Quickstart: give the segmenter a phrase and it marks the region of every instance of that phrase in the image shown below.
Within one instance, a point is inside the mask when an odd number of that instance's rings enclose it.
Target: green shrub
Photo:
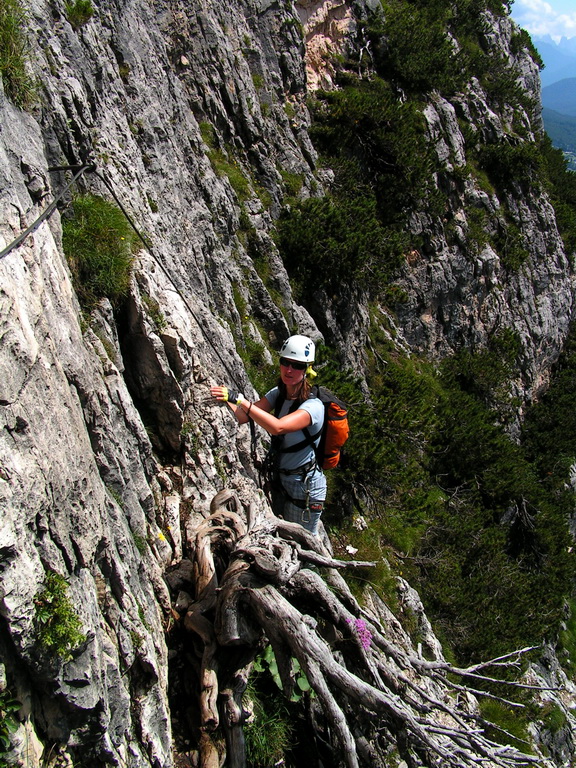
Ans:
[[[491,101],[501,103],[505,91],[517,100],[526,98],[515,83],[517,75],[507,62],[497,60],[495,51],[489,48],[489,26],[483,13],[488,10],[498,15],[506,13],[500,0],[459,0],[449,4],[439,0],[381,0],[382,12],[375,13],[369,21],[366,32],[370,41],[375,64],[379,75],[399,84],[412,93],[427,93],[437,90],[446,95],[463,90],[471,72],[478,77],[487,91]]]
[[[156,328],[160,333],[166,329],[167,325],[166,319],[161,309],[158,301],[147,294],[142,294],[141,297],[143,304],[145,305]]]
[[[528,50],[531,57],[541,70],[545,66],[542,58],[535,46],[529,33],[524,29],[519,29],[514,32],[511,38],[510,44],[511,52],[517,54],[524,49]]]
[[[68,217],[63,219],[63,245],[71,270],[75,287],[81,304],[85,309],[90,310],[101,298],[108,297],[113,305],[117,305],[128,294],[134,255],[139,243],[136,234],[120,209],[103,198],[91,194],[78,197],[73,201]]]
[[[457,82],[455,76],[459,71],[456,65],[456,50],[447,35],[443,16],[438,14],[438,8],[419,7],[414,3],[381,0],[384,13],[384,23],[381,30],[372,28],[371,39],[376,44],[379,55],[376,60],[379,74],[390,79],[399,81],[403,87],[416,91],[426,92],[435,89],[446,92],[453,91]],[[377,44],[381,33],[387,42],[383,45]]]
[[[0,71],[7,97],[18,107],[25,108],[31,105],[36,95],[36,83],[27,71],[27,62],[29,50],[26,34],[26,27],[28,20],[28,16],[19,0],[0,0]]]
[[[542,718],[545,726],[554,736],[567,725],[567,717],[564,710],[559,706],[548,701],[542,713]]]
[[[562,151],[553,147],[549,137],[545,135],[541,142],[540,147],[544,163],[552,200],[555,209],[557,224],[564,243],[567,254],[572,255],[576,252],[576,172],[568,170],[567,161]]]
[[[543,179],[543,168],[542,158],[538,146],[532,142],[523,142],[516,144],[502,142],[498,144],[487,144],[481,147],[479,154],[480,164],[487,173],[497,189],[504,190],[509,189],[514,183],[519,184],[524,188],[538,189]]]
[[[344,533],[366,559],[388,557],[394,571],[401,571],[419,588],[436,630],[449,640],[459,661],[486,658],[556,635],[572,585],[573,558],[566,523],[571,508],[565,488],[570,464],[576,455],[570,414],[576,412],[568,373],[556,416],[543,398],[518,444],[505,431],[518,412],[509,384],[521,376],[522,349],[516,334],[506,331],[495,336],[484,350],[463,350],[441,365],[401,354],[391,343],[395,331],[374,308],[367,362],[368,401],[358,382],[335,364],[322,369],[321,380],[350,404],[351,433],[339,469],[330,475],[326,520],[341,523]],[[365,80],[341,71],[338,91],[319,94],[312,106],[312,138],[324,165],[335,172],[328,196],[295,203],[278,221],[278,247],[298,295],[314,315],[320,287],[334,300],[345,295],[347,284],[360,285],[380,301],[406,249],[420,246],[409,233],[409,213],[418,210],[439,224],[445,202],[436,189],[437,162],[428,148],[418,90],[449,89],[478,75],[495,110],[505,101],[521,103],[513,69],[492,56],[484,12],[506,13],[500,0],[385,0],[386,13],[372,23],[370,33],[379,75]],[[467,131],[467,165],[491,193],[507,194],[516,184],[533,192],[550,188],[565,242],[576,245],[576,188],[551,148],[512,135],[479,151],[473,149],[479,138]],[[481,211],[470,217],[472,238],[478,247],[490,242],[507,269],[518,269],[527,257],[526,243],[510,215],[495,234]],[[393,40],[401,44],[427,35],[439,45],[434,66],[418,55],[406,64],[394,60]],[[360,512],[370,527],[359,534],[342,516]],[[382,568],[360,576],[383,585],[392,577]],[[454,34],[461,46],[457,57],[445,46],[444,29]],[[427,18],[429,30],[413,30],[409,21]],[[383,74],[403,89],[402,102]]]
[[[559,640],[557,648],[557,654],[563,667],[572,680],[576,679],[576,601],[572,598],[568,603],[567,609],[568,615],[559,634]]]
[[[401,547],[409,541],[417,540],[420,525],[419,512],[412,513],[415,495],[419,500],[416,506],[421,510],[421,496],[428,492],[428,477],[422,450],[436,420],[436,407],[439,394],[438,381],[432,365],[420,360],[400,357],[394,353],[374,322],[369,334],[379,354],[369,353],[368,366],[371,401],[367,403],[359,385],[349,373],[339,367],[337,358],[322,368],[319,382],[337,393],[349,406],[350,437],[344,448],[341,466],[330,475],[327,516],[334,521],[350,514],[355,509],[374,518],[375,536],[379,543],[374,553],[367,554],[367,560],[383,548],[383,542]]]
[[[78,29],[86,24],[94,14],[95,10],[91,0],[74,0],[74,2],[67,2],[65,8],[66,15],[69,22],[74,29]]]
[[[216,136],[214,128],[210,122],[206,121],[199,122],[199,127],[202,139],[206,143],[210,149],[215,149],[217,144]]]
[[[342,198],[355,194],[358,186],[363,197],[373,188],[381,222],[391,224],[399,221],[399,216],[425,199],[432,189],[432,174],[435,169],[435,159],[425,139],[426,123],[419,103],[410,101],[401,101],[391,86],[381,78],[376,77],[370,80],[352,79],[339,90],[320,94],[313,106],[313,121],[311,136],[325,163],[335,170],[336,176],[334,187]]]
[[[480,704],[481,714],[484,719],[495,726],[487,728],[486,735],[498,743],[506,745],[508,744],[525,753],[530,753],[529,745],[531,741],[526,716],[514,708],[494,699],[482,699]]]
[[[11,750],[12,746],[12,736],[16,731],[18,727],[18,722],[15,715],[22,705],[15,699],[7,688],[0,692],[0,768],[6,768],[14,763],[6,761],[7,756]]]
[[[530,255],[527,249],[525,236],[515,223],[508,221],[499,231],[495,238],[494,245],[499,256],[503,267],[510,272],[516,272],[528,260]]]
[[[263,75],[259,73],[254,73],[252,76],[252,80],[255,88],[257,89],[255,90],[262,90],[265,86],[265,81]]]
[[[301,174],[294,173],[281,169],[280,171],[286,192],[289,197],[297,197],[302,189],[303,183],[303,175]]]
[[[548,389],[527,412],[522,435],[523,447],[529,460],[533,463],[541,480],[558,498],[558,504],[564,497],[565,484],[569,474],[571,466],[576,460],[576,334],[573,326],[567,340],[562,354],[553,370],[552,380]]]
[[[72,658],[72,652],[86,640],[86,635],[81,632],[82,624],[67,595],[68,583],[64,577],[50,570],[46,575],[43,589],[35,596],[37,636],[40,646],[47,651],[55,653],[63,660],[68,660]]]
[[[277,226],[277,243],[285,265],[296,286],[299,299],[312,305],[318,288],[343,296],[342,286],[359,283],[372,294],[383,295],[405,252],[413,241],[407,231],[406,213],[417,205],[425,209],[435,204],[436,190],[433,179],[434,162],[424,138],[425,124],[419,106],[400,102],[386,82],[379,78],[367,81],[352,78],[338,91],[319,94],[313,108],[312,138],[325,163],[336,172],[330,195],[301,201],[282,214]]]
[[[351,543],[359,549],[358,559],[387,558],[397,573],[401,571],[419,591],[435,628],[461,662],[493,656],[555,635],[564,613],[564,603],[570,592],[573,563],[566,521],[569,508],[558,494],[568,475],[556,467],[558,484],[546,489],[542,481],[549,464],[540,467],[525,448],[511,440],[503,428],[511,413],[508,382],[515,377],[519,362],[520,341],[512,331],[495,336],[487,349],[475,353],[466,349],[438,366],[414,357],[406,359],[393,350],[375,316],[370,332],[374,352],[367,359],[371,403],[366,403],[355,382],[335,365],[321,369],[322,381],[350,403],[351,434],[339,469],[330,475],[326,519],[331,523],[338,522]],[[390,573],[378,568],[360,576],[376,583],[383,595],[389,590]],[[555,435],[542,432],[551,425],[547,418],[531,444],[550,444],[550,463],[554,458]],[[347,521],[353,510],[365,515],[369,528],[359,534]],[[576,432],[568,424],[563,438],[568,446]],[[558,429],[561,429],[560,413],[571,407],[568,399],[559,413]],[[567,374],[566,384],[576,391]]]
[[[442,383],[447,394],[437,402],[438,427],[430,439],[430,477],[443,488],[449,502],[437,508],[416,553],[423,566],[422,593],[436,620],[457,643],[460,658],[478,658],[494,655],[527,643],[536,643],[556,632],[570,588],[570,572],[573,567],[564,512],[554,496],[544,492],[537,470],[523,449],[507,436],[489,405],[504,398],[498,392],[510,375],[516,342],[512,336],[502,343],[511,345],[507,360],[501,365],[502,344],[477,355],[466,351],[444,363]]]
[[[342,285],[349,285],[355,281],[368,279],[376,287],[384,280],[389,279],[393,270],[400,262],[400,252],[394,248],[395,243],[378,220],[375,199],[369,195],[363,198],[351,195],[347,198],[336,199],[329,197],[308,199],[282,216],[278,223],[276,240],[286,267],[295,285],[298,297],[303,300],[313,302],[319,288],[338,294]]]
[[[269,674],[280,692],[283,692],[283,687],[279,672],[277,663],[271,643],[264,650],[255,660],[253,670],[260,674]],[[312,689],[297,659],[292,657],[290,661],[292,674],[295,681],[294,690],[291,697],[291,701],[295,702],[300,701],[303,695]]]

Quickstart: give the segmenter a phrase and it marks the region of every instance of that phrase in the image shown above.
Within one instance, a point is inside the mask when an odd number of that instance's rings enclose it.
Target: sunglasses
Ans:
[[[280,360],[280,365],[284,367],[292,367],[294,370],[303,371],[307,369],[308,365],[307,363],[302,363],[293,361],[283,357]]]

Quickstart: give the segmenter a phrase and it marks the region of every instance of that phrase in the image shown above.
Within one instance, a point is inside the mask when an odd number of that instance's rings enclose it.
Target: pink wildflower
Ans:
[[[362,646],[367,651],[370,647],[372,639],[372,635],[366,624],[366,622],[362,619],[356,619],[353,621],[350,619],[346,619],[347,623],[353,624],[358,634],[359,639]]]

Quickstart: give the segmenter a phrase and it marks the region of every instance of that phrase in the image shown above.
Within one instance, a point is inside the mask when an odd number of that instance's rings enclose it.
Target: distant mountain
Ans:
[[[559,43],[555,43],[549,35],[542,37],[533,36],[532,40],[544,62],[545,67],[541,72],[541,81],[543,87],[549,86],[558,81],[576,77],[576,38],[567,38],[563,37]]]
[[[576,76],[562,80],[542,88],[542,101],[543,107],[553,110],[567,116],[576,117]]]
[[[550,109],[544,108],[542,113],[545,129],[555,147],[564,151],[571,170],[576,170],[576,118],[562,114]]]

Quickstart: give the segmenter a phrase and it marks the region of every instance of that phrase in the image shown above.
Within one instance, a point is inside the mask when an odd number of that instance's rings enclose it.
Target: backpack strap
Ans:
[[[274,446],[277,451],[284,453],[293,453],[298,451],[307,446],[311,446],[317,449],[316,442],[322,433],[322,427],[314,433],[311,433],[308,427],[305,427],[301,430],[304,435],[304,439],[288,447],[282,446],[284,436],[273,437],[272,442],[276,441]],[[274,415],[278,418],[286,398],[279,395],[276,400],[274,407]],[[294,413],[301,403],[296,400],[291,406],[287,413]],[[318,397],[318,388],[313,386],[308,399]]]

